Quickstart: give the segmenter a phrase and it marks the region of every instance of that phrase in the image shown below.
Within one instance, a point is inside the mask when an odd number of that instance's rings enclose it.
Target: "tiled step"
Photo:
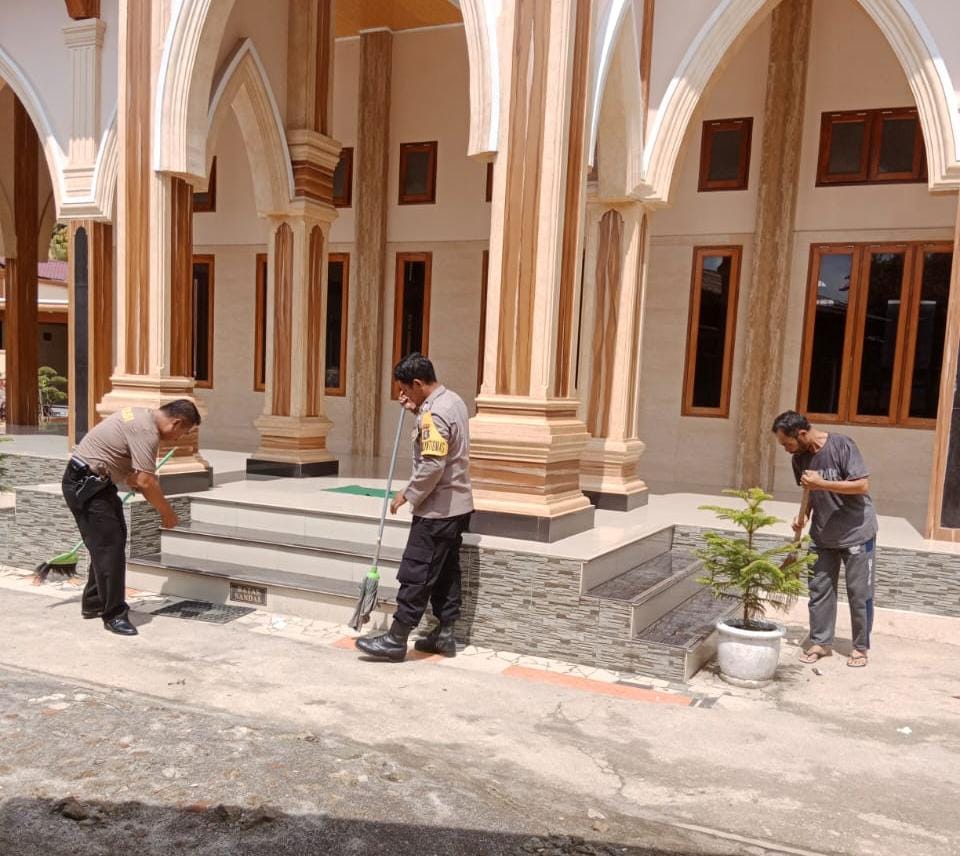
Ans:
[[[312,506],[307,506],[294,495],[284,502],[282,497],[272,498],[270,503],[255,501],[245,502],[235,491],[227,492],[231,485],[191,497],[191,517],[193,521],[241,529],[276,532],[309,537],[334,537],[347,541],[374,543],[377,533],[381,508],[380,500],[368,497],[338,496],[335,504],[331,501],[329,505],[318,501]],[[386,543],[403,543],[410,524],[409,518],[388,516],[385,525],[384,538]]]
[[[691,550],[675,550],[657,554],[652,558],[591,590],[589,596],[629,603],[631,607],[631,635],[637,637],[645,629],[697,593],[701,587],[697,580],[702,565]]]
[[[173,557],[219,563],[265,571],[269,570],[357,583],[366,575],[372,561],[373,543],[301,534],[286,531],[262,530],[194,520],[189,523],[161,533],[161,556],[164,562]],[[394,585],[402,551],[401,547],[386,545],[382,548],[379,566],[385,584]],[[327,531],[340,534],[340,530],[331,526]]]
[[[359,582],[339,578],[246,566],[227,562],[172,555],[155,555],[133,558],[128,563],[128,586],[218,603],[246,603],[271,612],[346,623],[352,615],[360,590]],[[379,586],[379,609],[375,617],[381,625],[394,607],[397,588],[384,579]],[[260,602],[251,601],[250,595],[256,595]]]
[[[737,603],[729,599],[716,599],[711,591],[701,586],[698,591],[657,620],[635,635],[636,641],[646,647],[662,650],[666,660],[670,661],[678,677],[686,681],[715,655],[716,647],[715,625],[718,619],[731,615],[739,608]]]

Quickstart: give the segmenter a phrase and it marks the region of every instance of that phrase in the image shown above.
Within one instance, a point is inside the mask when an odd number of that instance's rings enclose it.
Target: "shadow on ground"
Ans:
[[[186,853],[213,856],[236,854],[283,856],[347,856],[408,856],[588,856],[694,856],[693,851],[653,849],[560,835],[540,837],[502,832],[420,825],[395,824],[319,815],[289,815],[265,805],[254,809],[223,805],[154,806],[138,802],[111,802],[14,798],[0,804],[0,852],[6,856],[62,856],[112,856],[123,853],[151,856]]]

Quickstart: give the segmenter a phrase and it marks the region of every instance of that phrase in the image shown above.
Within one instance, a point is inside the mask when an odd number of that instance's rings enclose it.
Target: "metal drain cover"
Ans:
[[[186,600],[163,607],[153,612],[155,616],[162,615],[180,618],[197,620],[211,623],[224,624],[255,611],[254,607],[242,607],[225,605],[196,600]]]

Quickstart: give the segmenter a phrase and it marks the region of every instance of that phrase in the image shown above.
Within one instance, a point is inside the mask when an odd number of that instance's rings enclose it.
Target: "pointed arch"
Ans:
[[[291,162],[282,120],[262,63],[252,41],[246,38],[238,45],[221,74],[208,108],[202,174],[206,174],[206,166],[211,157],[228,111],[232,109],[239,125],[247,153],[254,186],[254,193],[258,214],[264,216],[286,212],[294,193],[294,185]]]
[[[497,39],[497,20],[500,10],[500,3],[493,0],[460,0],[459,5],[463,20],[468,53],[470,108],[470,127],[467,152],[468,156],[491,155],[498,149],[500,99],[500,75]]]
[[[204,176],[205,172],[206,135],[209,100],[219,50],[234,0],[176,0],[160,64],[153,127],[153,160],[155,170],[185,175]]]
[[[777,3],[770,0],[721,0],[691,44],[674,74],[651,128],[643,160],[644,182],[636,190],[637,195],[653,203],[665,204],[668,200],[674,171],[689,123],[701,96],[724,57]],[[887,39],[899,61],[913,94],[927,147],[929,185],[934,191],[960,188],[960,121],[956,93],[942,57],[928,28],[910,0],[857,0]]]
[[[21,102],[37,130],[52,185],[57,210],[59,210],[64,196],[63,177],[63,168],[66,158],[54,134],[50,120],[36,91],[23,71],[4,49],[0,46],[0,76]]]

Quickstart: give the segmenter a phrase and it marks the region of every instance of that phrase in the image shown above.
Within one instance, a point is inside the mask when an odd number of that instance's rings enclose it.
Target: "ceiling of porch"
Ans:
[[[460,23],[462,19],[459,9],[451,0],[340,0],[336,4],[336,38],[357,35],[361,30],[377,28],[388,28],[394,31],[456,23]]]

